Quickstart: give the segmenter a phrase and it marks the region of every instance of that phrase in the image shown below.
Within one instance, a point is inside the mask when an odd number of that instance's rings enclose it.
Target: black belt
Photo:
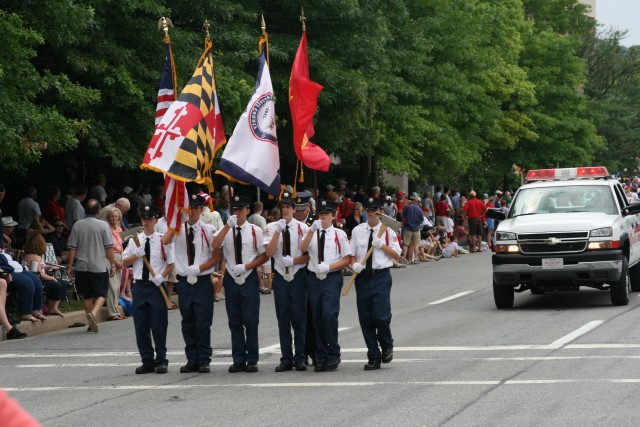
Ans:
[[[186,280],[188,276],[178,275],[176,275],[177,279],[180,280]],[[210,276],[212,274],[204,274],[202,275],[197,275],[196,277]]]
[[[137,279],[136,278],[135,283],[146,284],[153,284],[155,287],[155,285],[151,280],[147,280]]]

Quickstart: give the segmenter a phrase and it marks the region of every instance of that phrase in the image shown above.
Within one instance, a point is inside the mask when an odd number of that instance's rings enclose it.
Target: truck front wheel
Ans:
[[[514,302],[514,288],[511,286],[500,286],[496,284],[494,279],[493,284],[493,291],[495,304],[498,309],[502,309],[511,308]]]
[[[628,263],[627,259],[623,257],[622,271],[620,279],[618,281],[610,283],[610,293],[612,304],[618,306],[622,305],[626,305],[629,303],[630,283],[630,277]]]

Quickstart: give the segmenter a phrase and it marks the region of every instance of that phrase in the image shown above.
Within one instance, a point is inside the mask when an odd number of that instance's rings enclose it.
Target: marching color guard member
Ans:
[[[364,206],[367,216],[367,222],[356,226],[353,230],[350,244],[352,253],[352,262],[351,267],[358,275],[355,280],[359,321],[367,348],[368,363],[364,366],[364,370],[375,370],[380,368],[380,363],[390,363],[393,357],[393,340],[390,328],[391,316],[390,294],[392,283],[392,278],[390,272],[394,260],[399,260],[401,251],[396,234],[391,230],[385,230],[379,239],[381,224],[379,215],[383,214],[384,199],[378,198],[369,198],[364,200]],[[374,248],[371,255],[363,266],[361,262],[370,247]]]
[[[233,363],[229,368],[230,373],[245,372],[258,372],[257,362],[259,358],[258,333],[260,298],[258,277],[255,268],[263,264],[267,259],[263,242],[263,236],[261,228],[246,221],[251,203],[250,198],[243,196],[235,196],[233,202],[233,215],[228,219],[227,223],[218,233],[213,243],[213,247],[217,249],[221,247],[226,261],[226,269],[223,281],[225,292],[225,305],[228,317],[228,323],[231,334]]]
[[[294,219],[295,200],[291,198],[290,193],[284,193],[280,203],[282,217],[279,221],[268,224],[265,232],[264,241],[266,249],[266,256],[274,259],[275,276],[273,283],[274,298],[279,331],[281,354],[280,365],[275,368],[276,372],[291,371],[294,367],[298,371],[305,371],[305,341],[308,295],[305,266],[309,258],[308,254],[302,252],[300,248],[301,243],[308,230],[307,225]],[[292,348],[292,327],[294,332],[295,348],[295,357]]]
[[[314,371],[319,372],[336,369],[341,361],[340,347],[338,341],[338,318],[340,307],[340,293],[343,282],[342,269],[348,265],[350,261],[351,249],[345,232],[332,226],[337,206],[335,202],[327,201],[321,201],[316,208],[320,219],[314,221],[301,245],[301,250],[309,253],[308,274],[307,278],[309,294],[314,325],[316,329],[316,350]]]
[[[123,254],[123,266],[133,265],[133,275],[135,283],[132,289],[134,321],[136,341],[143,364],[135,370],[135,374],[147,374],[155,371],[158,375],[167,373],[168,361],[166,357],[166,339],[168,322],[167,307],[158,287],[162,285],[174,265],[174,251],[172,243],[167,245],[162,243],[162,234],[155,232],[155,226],[160,216],[160,209],[156,206],[145,206],[140,208],[140,215],[143,226],[143,231],[137,235],[139,245],[132,238]],[[150,271],[144,261],[148,261],[152,271]],[[151,337],[155,345],[155,359]]]
[[[180,373],[190,373],[194,372],[209,373],[212,353],[211,340],[211,328],[213,316],[213,288],[211,282],[211,276],[215,265],[220,261],[220,252],[213,249],[212,245],[215,235],[215,229],[210,225],[200,221],[206,199],[194,193],[190,198],[190,213],[189,218],[181,227],[181,232],[178,236],[173,230],[169,229],[163,239],[165,244],[173,242],[175,246],[175,266],[178,281],[177,286],[179,298],[179,307],[182,318],[182,332],[185,343],[185,352],[188,363],[180,368]]]

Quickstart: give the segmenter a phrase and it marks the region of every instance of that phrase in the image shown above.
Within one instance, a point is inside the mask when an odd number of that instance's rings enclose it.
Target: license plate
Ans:
[[[558,269],[562,269],[563,267],[563,259],[561,258],[551,258],[547,259],[543,259],[542,262],[542,269],[549,270]]]

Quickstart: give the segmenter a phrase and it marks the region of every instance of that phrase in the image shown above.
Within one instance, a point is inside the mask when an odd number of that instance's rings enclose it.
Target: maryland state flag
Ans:
[[[226,176],[230,180],[245,184],[249,184],[257,186],[269,194],[276,196],[281,193],[279,151],[276,131],[274,94],[267,61],[268,43],[267,34],[261,37],[259,44],[259,70],[256,85],[252,96],[245,110],[239,120],[221,158],[216,173]]]
[[[141,168],[164,173],[179,181],[193,181],[211,185],[211,168],[217,150],[226,143],[216,92],[211,40],[206,39],[204,52],[199,61],[192,77],[179,96],[168,108],[157,127],[146,152]]]
[[[303,33],[293,65],[291,73],[289,91],[289,102],[293,125],[295,153],[304,164],[311,169],[323,171],[328,171],[330,166],[330,158],[322,148],[310,142],[315,133],[313,123],[313,119],[317,106],[317,98],[323,86],[310,80],[309,74],[306,32]]]

